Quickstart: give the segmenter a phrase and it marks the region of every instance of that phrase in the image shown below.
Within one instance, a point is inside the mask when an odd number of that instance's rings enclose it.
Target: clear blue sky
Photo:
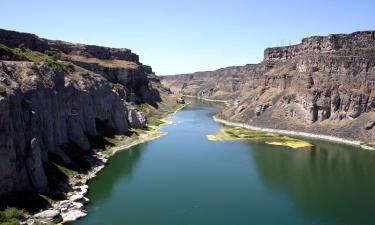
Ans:
[[[128,1],[104,0],[100,1],[66,0],[62,1],[40,0],[26,1],[16,0],[5,0],[1,2],[0,24],[1,28],[33,33],[48,39],[58,39],[78,43],[82,43],[129,48],[139,55],[142,62],[151,65],[158,74],[173,74],[216,69],[227,66],[261,62],[263,55],[263,51],[266,47],[298,43],[303,37],[315,35],[325,35],[333,33],[346,33],[361,30],[375,30],[375,0],[263,0],[188,0],[184,1],[174,0],[136,0]]]

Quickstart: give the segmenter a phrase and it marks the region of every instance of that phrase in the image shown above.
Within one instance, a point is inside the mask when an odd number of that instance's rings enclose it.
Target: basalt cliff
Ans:
[[[224,119],[244,123],[259,127],[300,131],[335,136],[351,140],[359,140],[370,144],[375,141],[375,31],[366,31],[349,34],[341,34],[325,36],[318,36],[306,38],[299,44],[285,47],[269,48],[264,51],[264,60],[258,64],[230,67],[212,71],[162,77],[162,83],[176,93],[218,100],[227,100],[231,105],[218,116]]]
[[[168,90],[162,88],[159,80],[152,72],[152,68],[139,63],[139,57],[128,49],[118,49],[48,40],[40,38],[32,34],[22,33],[0,29],[0,196],[16,192],[28,192],[45,193],[51,190],[52,181],[49,175],[53,169],[62,165],[71,165],[80,167],[80,163],[92,151],[93,143],[97,137],[108,135],[129,135],[132,128],[143,128],[147,119],[138,106],[144,104],[152,105],[156,110],[167,111],[169,106],[163,100],[167,98],[169,94]]]

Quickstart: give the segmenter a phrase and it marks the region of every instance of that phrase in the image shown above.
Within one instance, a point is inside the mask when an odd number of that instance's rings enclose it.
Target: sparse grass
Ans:
[[[6,88],[4,86],[0,85],[0,96],[5,96],[6,94]]]
[[[104,152],[117,145],[117,144],[121,141],[113,137],[109,137],[97,136],[95,137],[90,137],[90,143],[92,147],[92,150],[96,152]]]
[[[53,163],[60,171],[61,172],[66,175],[66,176],[71,177],[77,174],[78,172],[63,166],[56,163]]]
[[[113,60],[107,59],[101,59],[100,61],[104,64],[114,65],[117,63]]]
[[[110,84],[111,88],[117,92],[119,92],[123,90],[124,90],[124,86],[123,85],[118,83],[114,83],[110,82]]]
[[[61,58],[59,53],[54,51],[47,50],[45,53],[46,54],[35,51],[32,51],[28,49],[25,48],[24,45],[21,45],[17,48],[10,48],[2,44],[0,44],[0,54],[6,54],[14,58],[19,58],[17,59],[33,62],[37,64],[42,63],[43,63],[55,70],[62,71],[66,71],[69,67],[69,66],[58,60]],[[35,66],[32,67],[36,68]]]
[[[21,220],[23,219],[25,212],[25,211],[17,209],[18,208],[10,207],[12,208],[7,208],[3,211],[0,211],[0,224],[3,225],[19,225]]]
[[[220,129],[216,135],[207,135],[207,139],[213,141],[239,140],[253,142],[259,142],[274,145],[278,145],[285,146],[293,148],[298,148],[311,147],[312,145],[305,141],[282,135],[275,133],[271,133],[259,131],[249,130],[244,128],[234,127],[225,127]]]
[[[0,56],[6,55],[7,56],[13,56],[14,54],[12,49],[2,44],[0,44]]]
[[[159,78],[156,77],[156,74],[154,79],[153,75],[152,77],[149,77],[151,87],[159,90],[164,92],[168,92],[169,94],[170,90],[170,89],[166,87],[160,82]]]
[[[162,116],[162,112],[156,108],[146,103],[141,104],[135,105],[136,108],[142,112],[148,117],[153,117],[160,118]]]
[[[266,144],[275,145],[285,146],[293,148],[298,148],[311,147],[312,145],[310,143],[300,140],[295,139],[295,140],[276,141],[270,142],[265,142]]]
[[[50,222],[46,223],[38,222],[34,222],[33,225],[55,225],[54,223]],[[57,225],[63,225],[60,223],[58,224]]]
[[[29,50],[17,48],[13,49],[12,49],[14,54],[18,56],[20,56],[28,60],[28,61],[35,62],[41,62],[45,61],[48,57],[48,56],[42,53]]]
[[[49,67],[55,70],[60,71],[67,71],[69,67],[69,66],[61,62],[54,60],[50,58],[47,58],[44,63]]]
[[[151,126],[156,127],[161,125],[165,123],[161,120],[157,118],[153,117],[148,117],[147,122],[147,126]]]

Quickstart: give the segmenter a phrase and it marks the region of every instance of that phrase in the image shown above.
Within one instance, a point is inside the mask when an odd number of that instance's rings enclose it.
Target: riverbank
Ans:
[[[309,138],[325,140],[333,142],[351,145],[357,146],[367,150],[375,150],[375,148],[370,146],[365,145],[361,142],[360,141],[348,140],[346,139],[333,136],[324,135],[320,135],[311,133],[296,131],[285,130],[279,129],[275,129],[265,128],[253,126],[243,123],[231,122],[226,120],[220,119],[213,115],[213,119],[218,122],[228,126],[240,127],[245,128],[250,130],[254,130],[258,131],[276,133],[286,135],[296,136]]]
[[[73,190],[66,193],[67,199],[65,200],[54,202],[51,207],[30,217],[25,221],[20,224],[31,225],[36,221],[44,223],[70,223],[88,215],[85,209],[85,205],[89,203],[90,200],[86,197],[89,188],[88,181],[96,177],[101,170],[104,169],[109,158],[113,156],[120,151],[127,150],[134,146],[154,140],[167,134],[167,133],[160,130],[164,125],[170,123],[170,117],[184,108],[188,104],[182,104],[177,107],[165,117],[159,120],[163,123],[156,126],[148,126],[148,130],[136,130],[133,135],[119,142],[114,146],[110,148],[103,153],[99,152],[94,153],[93,158],[95,158],[92,168],[85,174],[79,174],[70,178],[69,183],[72,189]]]
[[[182,97],[194,98],[195,99],[202,100],[210,102],[214,102],[221,103],[225,104],[226,107],[230,107],[231,106],[229,102],[230,101],[222,100],[209,99],[207,98],[201,97],[189,95],[182,95]]]

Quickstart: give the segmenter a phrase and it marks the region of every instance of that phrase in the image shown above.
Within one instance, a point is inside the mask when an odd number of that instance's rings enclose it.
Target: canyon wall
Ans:
[[[176,93],[231,101],[231,106],[220,115],[226,119],[258,126],[271,128],[296,130],[337,136],[367,142],[375,142],[375,132],[373,128],[375,121],[375,31],[366,31],[349,34],[343,34],[305,38],[301,44],[290,46],[265,49],[264,59],[261,63],[220,69],[216,71],[202,72],[197,73],[162,77],[162,83]]]
[[[0,195],[16,192],[47,192],[49,188],[47,169],[51,157],[57,158],[67,164],[74,163],[71,157],[77,151],[90,153],[91,147],[90,138],[105,135],[109,132],[115,135],[128,135],[130,128],[141,128],[145,125],[146,117],[136,108],[137,104],[148,103],[158,107],[161,101],[161,91],[152,85],[148,77],[153,68],[140,64],[138,56],[127,49],[119,49],[46,40],[31,34],[14,32],[0,29]],[[154,78],[154,83],[160,82]]]

